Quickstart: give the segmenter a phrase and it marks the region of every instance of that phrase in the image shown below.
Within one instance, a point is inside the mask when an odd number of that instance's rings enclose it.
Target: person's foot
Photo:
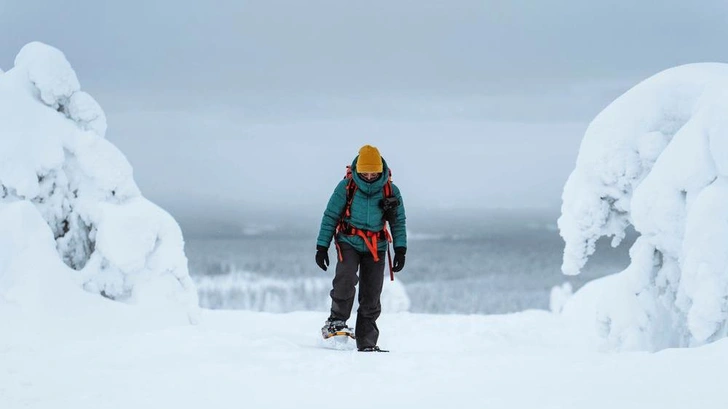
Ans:
[[[347,335],[353,337],[354,335],[353,329],[347,326],[345,321],[341,320],[332,320],[328,319],[324,324],[322,328],[322,334],[324,338],[329,338],[333,336],[340,335]]]

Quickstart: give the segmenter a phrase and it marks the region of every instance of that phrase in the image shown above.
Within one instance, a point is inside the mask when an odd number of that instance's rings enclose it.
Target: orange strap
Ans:
[[[361,237],[364,241],[367,247],[371,253],[375,262],[379,262],[378,252],[377,239],[378,233],[369,232],[369,231],[365,232],[364,230],[356,229],[356,234]],[[367,239],[371,236],[371,241]]]
[[[343,262],[343,255],[340,248],[339,244],[337,240],[334,240],[338,255],[339,262]]]
[[[378,249],[378,238],[381,232],[375,232],[359,229],[349,225],[345,228],[343,224],[340,223],[336,229],[336,234],[341,233],[349,235],[356,235],[362,238],[367,248],[372,255],[375,262],[379,262]],[[384,229],[383,227],[384,236],[388,243],[392,243],[392,237],[385,224]],[[343,261],[343,256],[340,250],[339,242],[335,240],[335,242],[339,256],[339,261]]]

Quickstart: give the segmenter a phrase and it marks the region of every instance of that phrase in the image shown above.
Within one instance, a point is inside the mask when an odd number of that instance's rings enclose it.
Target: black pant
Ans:
[[[381,312],[381,304],[380,299],[383,283],[383,276],[385,264],[385,252],[378,253],[379,261],[375,262],[371,252],[361,253],[346,243],[340,243],[339,248],[344,261],[337,261],[335,276],[333,282],[333,288],[330,293],[332,302],[330,319],[348,321],[352,310],[357,282],[361,280],[358,297],[359,305],[355,330],[356,339],[358,348],[368,347],[377,345],[379,332],[376,322]],[[359,276],[356,275],[359,269]]]

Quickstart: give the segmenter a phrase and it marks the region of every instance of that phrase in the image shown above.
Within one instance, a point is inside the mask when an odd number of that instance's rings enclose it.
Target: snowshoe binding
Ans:
[[[322,328],[322,335],[324,339],[328,339],[333,337],[342,336],[350,337],[351,339],[355,339],[355,335],[353,329],[346,325],[345,321],[341,320],[327,320]]]
[[[356,347],[354,341],[355,337],[353,329],[349,328],[343,320],[327,320],[321,330],[323,338],[322,342],[322,346],[329,349],[344,350],[352,350]]]

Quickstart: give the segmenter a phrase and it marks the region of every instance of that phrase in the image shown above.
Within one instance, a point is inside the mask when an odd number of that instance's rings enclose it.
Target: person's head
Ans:
[[[380,154],[377,148],[370,145],[364,145],[359,151],[358,159],[356,165],[356,170],[360,178],[366,181],[372,181],[377,179],[383,171],[383,162]]]

